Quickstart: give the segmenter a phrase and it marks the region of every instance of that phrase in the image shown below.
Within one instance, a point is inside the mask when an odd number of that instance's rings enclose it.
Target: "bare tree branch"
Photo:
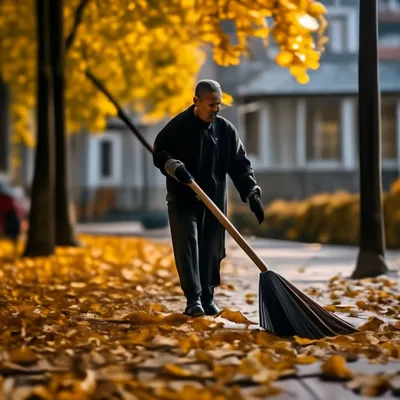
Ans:
[[[81,0],[81,2],[77,8],[75,12],[75,15],[74,24],[70,33],[66,40],[65,47],[66,51],[68,51],[72,46],[78,28],[82,20],[84,10],[89,1],[90,0]]]

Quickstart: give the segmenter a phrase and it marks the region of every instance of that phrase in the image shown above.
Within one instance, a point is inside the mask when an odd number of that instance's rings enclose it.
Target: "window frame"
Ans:
[[[338,110],[338,129],[339,139],[338,137],[339,145],[339,156],[337,160],[331,159],[323,159],[313,160],[308,158],[308,150],[309,138],[308,134],[307,129],[309,125],[308,120],[308,110],[313,108],[312,102],[318,101],[318,97],[315,98],[311,98],[307,100],[305,110],[305,124],[306,128],[305,137],[305,164],[306,168],[315,169],[315,168],[322,169],[331,169],[340,168],[343,164],[343,152],[342,145],[343,141],[342,134],[343,136],[342,118],[341,111],[342,103],[342,99],[338,97],[335,97],[331,99],[337,100]],[[315,146],[316,135],[314,134],[319,132],[314,131],[312,137],[314,142],[312,146]],[[313,129],[316,129],[315,125],[315,121],[311,121]]]
[[[358,38],[359,34],[358,29],[358,9],[354,7],[342,6],[326,6],[328,18],[328,27],[330,23],[329,17],[337,17],[344,18],[346,26],[346,30],[347,34],[344,41],[345,45],[342,49],[336,51],[331,49],[329,42],[328,42],[326,47],[330,52],[334,54],[349,53],[356,53],[358,49]],[[333,42],[336,41],[337,43],[338,37],[329,39]]]
[[[264,104],[259,101],[249,103],[240,105],[238,108],[239,128],[239,136],[243,142],[246,152],[248,158],[253,165],[254,166],[262,166],[263,150],[261,134],[262,128],[262,111]],[[247,153],[247,135],[245,123],[245,115],[252,112],[258,112],[258,116],[257,133],[258,141],[260,145],[258,154],[256,156],[252,154]]]
[[[89,165],[91,165],[91,174],[93,178],[91,180],[91,186],[100,187],[98,186],[107,187],[115,187],[122,184],[122,165],[123,161],[122,148],[122,138],[120,132],[110,130],[100,134],[90,134],[90,145],[92,150],[89,154]],[[101,143],[105,141],[109,142],[111,145],[111,176],[107,177],[103,177],[101,173]]]

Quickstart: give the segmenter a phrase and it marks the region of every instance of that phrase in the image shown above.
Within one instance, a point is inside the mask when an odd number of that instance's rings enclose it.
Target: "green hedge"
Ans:
[[[359,238],[359,195],[341,192],[318,194],[301,201],[291,201],[277,200],[268,205],[265,210],[265,221],[260,227],[253,214],[248,210],[248,206],[241,206],[231,210],[231,217],[233,222],[242,233],[263,237],[306,242],[357,245]],[[392,186],[389,192],[384,194],[383,200],[384,204],[384,213],[386,244],[388,248],[400,248],[400,181],[396,181]]]

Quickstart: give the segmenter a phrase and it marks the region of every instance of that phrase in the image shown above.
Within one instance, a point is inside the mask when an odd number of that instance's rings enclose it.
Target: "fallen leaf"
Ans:
[[[219,316],[222,318],[226,319],[237,324],[242,324],[249,325],[254,324],[256,325],[257,323],[250,321],[239,311],[233,311],[229,309],[225,308],[224,308],[220,314]]]
[[[297,364],[310,364],[314,363],[318,361],[318,358],[317,358],[313,356],[301,355],[300,355],[296,357],[295,362]]]
[[[350,312],[354,309],[353,308],[352,306],[346,306],[342,305],[338,304],[340,305],[327,305],[322,307],[327,311],[332,312]]]
[[[255,383],[264,384],[269,383],[278,380],[280,376],[280,372],[273,369],[263,369],[258,372],[253,375],[252,374],[252,379]]]
[[[163,318],[163,323],[173,325],[179,325],[187,323],[190,319],[191,318],[181,313],[171,313]]]
[[[125,315],[124,315],[122,319],[128,321],[133,324],[136,325],[143,325],[156,324],[162,322],[163,318],[161,315],[156,315],[148,312],[142,311],[134,311],[136,312],[131,312]]]
[[[299,336],[295,335],[294,338],[297,344],[301,345],[302,346],[306,346],[312,344],[316,342],[316,340],[312,339],[297,337]]]
[[[354,391],[362,396],[371,397],[381,396],[391,387],[390,382],[391,376],[387,376],[383,375],[381,376],[375,375],[361,374],[357,374],[352,380],[347,383],[347,388]]]
[[[26,366],[32,365],[36,364],[39,359],[38,355],[29,348],[25,347],[8,351],[8,355],[11,362],[21,365]]]
[[[182,338],[179,338],[179,344],[180,350],[183,355],[186,355],[191,349],[195,349],[199,347],[200,339],[194,332],[190,335]]]
[[[216,327],[217,325],[215,322],[215,321],[202,317],[200,318],[193,319],[191,323],[190,321],[190,326],[196,331],[205,331]],[[218,325],[221,327],[222,324]]]
[[[192,372],[189,370],[177,365],[171,364],[166,364],[165,366],[164,364],[163,370],[164,372],[174,376],[183,377],[188,377],[192,376]]]
[[[346,380],[350,379],[355,375],[347,366],[346,360],[343,356],[339,355],[333,355],[326,361],[322,364],[321,369],[324,377],[329,379],[333,379]]]
[[[261,398],[263,399],[279,395],[283,393],[285,391],[281,387],[269,384],[265,384],[260,387],[251,390],[247,392],[248,395]]]
[[[360,330],[367,331],[378,331],[382,324],[384,324],[384,321],[381,320],[374,316],[374,317],[369,318],[368,322],[359,327]]]

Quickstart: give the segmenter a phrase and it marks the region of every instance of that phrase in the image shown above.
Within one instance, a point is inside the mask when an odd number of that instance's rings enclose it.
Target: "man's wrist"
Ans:
[[[164,169],[169,175],[174,177],[176,169],[181,166],[184,165],[181,161],[171,158],[165,163]]]

